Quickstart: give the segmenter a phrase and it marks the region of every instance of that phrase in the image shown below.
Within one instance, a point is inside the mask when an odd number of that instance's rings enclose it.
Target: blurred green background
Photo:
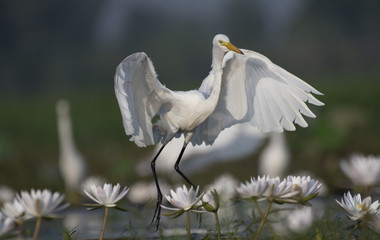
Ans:
[[[339,169],[338,162],[354,153],[380,155],[380,93],[380,14],[380,2],[375,0],[363,1],[344,0],[328,1],[281,0],[253,1],[238,0],[182,1],[171,0],[167,1],[144,0],[138,1],[117,0],[55,1],[48,0],[34,1],[15,1],[0,2],[0,185],[8,185],[15,189],[42,188],[63,189],[63,183],[58,170],[58,145],[55,110],[56,101],[63,98],[70,102],[76,144],[86,159],[92,175],[104,175],[110,182],[119,182],[128,186],[141,179],[135,172],[135,163],[150,153],[152,148],[139,148],[125,136],[120,114],[113,90],[113,78],[116,66],[128,55],[138,51],[145,51],[152,60],[162,83],[173,90],[189,90],[199,87],[203,78],[207,76],[211,63],[211,40],[216,33],[226,33],[236,46],[262,53],[279,65],[303,79],[325,94],[319,98],[327,106],[310,108],[317,114],[317,119],[307,119],[310,127],[286,134],[292,158],[289,174],[299,171],[310,171],[317,177],[321,177],[333,188],[339,188],[345,185],[343,176]],[[197,184],[208,184],[218,174],[229,172],[241,181],[257,174],[257,153],[237,163],[225,163],[192,176],[193,182]]]

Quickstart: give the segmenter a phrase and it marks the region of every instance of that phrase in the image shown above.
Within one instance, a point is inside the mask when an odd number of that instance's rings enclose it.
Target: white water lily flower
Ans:
[[[289,213],[287,217],[287,223],[288,227],[292,232],[300,234],[305,232],[309,229],[312,224],[314,219],[311,207],[301,207],[303,208],[298,208],[290,212]]]
[[[341,202],[340,203],[337,199],[336,202],[351,216],[347,215],[349,219],[353,220],[353,221],[362,219],[362,218],[368,214],[370,215],[374,215],[378,213],[380,204],[378,201],[376,201],[372,203],[371,197],[366,197],[362,202],[361,197],[361,196],[362,195],[358,194],[353,197],[352,197],[350,192],[347,192],[341,200]]]
[[[29,216],[25,214],[25,210],[19,199],[16,198],[12,201],[5,202],[2,208],[2,212],[16,222],[21,222],[27,219]]]
[[[312,179],[310,176],[302,176],[304,177],[297,176],[288,176],[286,180],[292,183],[293,183],[293,190],[299,191],[299,192],[298,196],[301,201],[307,201],[315,197],[319,192],[322,186],[322,183],[321,183],[317,180]]]
[[[293,183],[285,179],[281,182],[279,177],[274,178],[270,178],[268,174],[268,176],[258,177],[257,180],[252,177],[250,182],[243,184],[236,188],[237,192],[241,195],[243,199],[256,199],[271,198],[277,202],[295,202],[291,198],[299,193],[299,191],[293,189]]]
[[[114,207],[118,206],[115,204],[127,195],[126,194],[129,192],[129,188],[125,187],[119,194],[120,189],[120,185],[119,183],[113,187],[112,184],[104,184],[103,188],[99,186],[92,185],[90,188],[90,192],[83,190],[88,197],[97,203],[95,206]]]
[[[251,181],[249,182],[241,183],[240,186],[236,187],[236,191],[240,194],[243,199],[259,199],[264,197],[264,192],[268,189],[270,177],[268,176],[264,176],[262,177],[258,176],[257,180],[253,177],[251,177]]]
[[[273,198],[276,202],[280,202],[284,201],[289,202],[295,201],[290,199],[299,193],[299,191],[298,190],[294,190],[293,187],[293,183],[285,179],[281,182],[279,177],[275,177],[277,178],[272,178],[268,179],[268,187],[264,193],[262,194],[266,197],[269,198]]]
[[[194,209],[202,198],[204,194],[205,193],[201,193],[198,197],[199,190],[199,186],[198,185],[195,191],[194,190],[192,185],[189,190],[187,188],[184,184],[183,187],[178,187],[175,192],[172,190],[170,190],[171,197],[170,195],[165,195],[165,196],[169,203],[174,206],[174,208],[168,207],[162,205],[160,206],[168,210],[177,211],[181,210],[186,211],[188,211]]]
[[[46,189],[42,190],[36,190],[32,189],[30,193],[26,191],[21,191],[21,196],[18,196],[18,199],[24,208],[26,213],[33,217],[38,217],[36,218],[43,217],[52,218],[57,217],[56,213],[68,207],[69,205],[68,203],[61,205],[64,198],[65,197],[56,191],[53,195],[50,190]]]
[[[0,236],[4,236],[4,235],[12,230],[14,226],[13,220],[9,217],[5,216],[1,211],[0,213]]]
[[[352,155],[349,161],[341,161],[340,166],[345,175],[357,186],[368,187],[373,186],[380,183],[380,157],[369,156],[367,157],[360,155]]]

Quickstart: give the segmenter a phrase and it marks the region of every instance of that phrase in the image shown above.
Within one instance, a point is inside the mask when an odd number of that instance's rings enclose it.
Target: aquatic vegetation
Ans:
[[[69,203],[62,204],[64,196],[57,192],[53,193],[49,189],[39,190],[35,190],[33,189],[29,192],[25,191],[21,191],[20,195],[16,196],[22,205],[24,209],[26,214],[32,218],[36,218],[36,223],[34,232],[33,236],[33,240],[37,239],[39,232],[42,218],[50,219],[60,217],[56,214],[69,206]]]
[[[190,234],[190,217],[189,213],[190,211],[198,213],[202,213],[206,212],[198,209],[202,206],[201,200],[204,194],[205,193],[199,193],[199,186],[194,190],[192,185],[189,190],[185,185],[176,189],[176,191],[170,190],[170,195],[164,195],[170,204],[171,203],[174,207],[169,207],[161,205],[162,208],[173,211],[169,213],[163,213],[164,216],[169,216],[173,218],[176,218],[180,216],[185,212],[187,223],[187,239],[191,239]]]
[[[94,185],[90,186],[91,191],[89,192],[85,189],[83,190],[86,195],[96,203],[94,204],[89,204],[87,203],[82,205],[89,207],[87,210],[94,210],[104,206],[105,211],[103,223],[99,239],[101,240],[103,239],[108,215],[108,208],[115,208],[122,211],[126,211],[115,204],[127,195],[129,188],[125,187],[120,193],[120,184],[118,183],[114,186],[106,183],[103,187]]]

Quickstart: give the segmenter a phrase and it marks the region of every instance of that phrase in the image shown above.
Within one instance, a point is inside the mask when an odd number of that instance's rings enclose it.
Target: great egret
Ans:
[[[191,181],[179,170],[179,164],[186,147],[190,141],[193,145],[212,144],[222,130],[238,123],[249,122],[264,132],[280,132],[284,130],[296,130],[293,122],[303,127],[308,126],[302,115],[310,117],[315,117],[305,103],[307,101],[315,105],[324,105],[310,93],[322,94],[317,90],[297,77],[271,62],[268,58],[254,51],[239,49],[229,42],[227,35],[219,34],[213,38],[212,59],[212,70],[198,90],[185,91],[172,91],[161,84],[158,79],[152,63],[147,54],[142,52],[133,54],[124,59],[117,67],[115,77],[115,92],[121,112],[126,134],[133,136],[129,139],[141,147],[162,142],[162,146],[151,162],[151,166],[157,189],[158,199],[152,222],[156,221],[158,227],[160,216],[162,197],[155,169],[156,159],[168,142],[184,133],[184,142],[180,153],[174,166],[175,170],[191,185]]]
[[[288,148],[284,134],[278,133],[270,133],[269,141],[267,145],[259,156],[258,163],[258,169],[260,175],[269,175],[272,177],[284,177],[289,164],[290,158],[290,152]]]
[[[56,105],[57,119],[58,132],[60,152],[59,162],[59,166],[60,172],[63,178],[68,196],[75,202],[76,198],[76,194],[82,191],[81,185],[87,173],[87,167],[86,162],[84,158],[76,147],[74,140],[71,121],[70,112],[70,107],[69,103],[65,100],[59,100]]]

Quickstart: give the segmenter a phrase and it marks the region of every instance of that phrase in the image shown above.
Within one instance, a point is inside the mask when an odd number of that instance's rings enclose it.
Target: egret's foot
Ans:
[[[161,213],[162,194],[159,192],[158,194],[156,207],[155,210],[151,223],[151,225],[155,224],[156,226],[156,231],[157,231],[159,226]]]

